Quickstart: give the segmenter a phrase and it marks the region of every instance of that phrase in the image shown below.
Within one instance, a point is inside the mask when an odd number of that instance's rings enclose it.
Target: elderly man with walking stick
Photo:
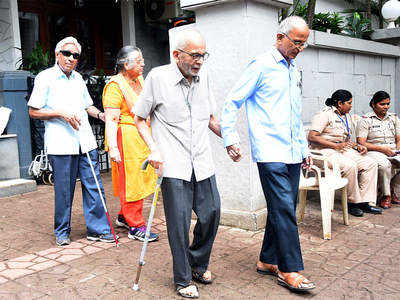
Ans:
[[[161,185],[167,228],[168,237],[173,259],[174,281],[178,295],[189,298],[197,298],[199,295],[197,286],[191,282],[192,279],[204,284],[212,283],[213,277],[208,268],[211,251],[218,227],[220,214],[220,200],[215,179],[211,148],[208,135],[208,128],[220,137],[219,120],[215,117],[216,105],[207,75],[202,65],[208,56],[205,40],[197,30],[186,29],[178,34],[173,54],[174,61],[170,64],[153,69],[146,78],[144,87],[134,108],[136,126],[151,152],[148,158],[151,165],[158,170],[159,176],[163,175],[163,181]],[[189,233],[192,211],[196,213],[197,217],[192,244],[189,246]],[[151,134],[145,120],[149,115],[151,119]]]
[[[307,291],[314,288],[314,284],[298,272],[304,269],[295,214],[301,166],[308,169],[312,163],[301,119],[301,103],[300,75],[296,68],[294,59],[306,47],[309,34],[308,26],[301,17],[289,17],[281,22],[277,36],[275,48],[252,60],[228,96],[224,104],[221,119],[221,127],[225,146],[229,155],[234,161],[238,161],[242,156],[238,134],[234,127],[240,107],[245,103],[246,107],[253,161],[257,163],[261,182],[267,204],[268,214],[263,244],[257,266],[257,273],[276,276],[279,284],[293,291]]]
[[[84,215],[87,227],[87,239],[93,241],[112,242],[116,239],[111,232],[112,228],[110,223],[107,219],[108,215],[104,200],[104,193],[101,180],[98,161],[97,144],[88,120],[88,114],[104,121],[104,114],[95,107],[84,82],[80,74],[74,70],[77,64],[81,51],[81,46],[75,38],[67,37],[59,42],[55,47],[56,64],[52,67],[40,72],[35,79],[34,89],[28,103],[30,117],[45,120],[45,148],[53,169],[54,179],[55,201],[54,230],[57,246],[64,246],[70,244],[71,218],[71,211],[76,181],[78,174],[81,180]]]

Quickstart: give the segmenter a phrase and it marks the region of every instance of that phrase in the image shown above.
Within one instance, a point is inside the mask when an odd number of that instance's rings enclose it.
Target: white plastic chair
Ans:
[[[317,151],[311,150],[311,156],[315,163],[322,162],[323,166],[323,173],[320,168],[314,165],[312,167],[312,171],[315,175],[315,177],[308,177],[308,172],[304,178],[302,171],[300,175],[299,192],[299,203],[298,220],[303,221],[304,217],[307,193],[308,190],[319,190],[320,194],[320,198],[323,230],[323,238],[329,240],[331,239],[331,218],[334,205],[334,200],[335,190],[341,189],[341,198],[344,224],[349,225],[348,217],[347,196],[347,186],[348,182],[347,178],[342,178],[339,166],[333,161],[331,164],[332,168],[328,168],[328,162],[327,158]]]

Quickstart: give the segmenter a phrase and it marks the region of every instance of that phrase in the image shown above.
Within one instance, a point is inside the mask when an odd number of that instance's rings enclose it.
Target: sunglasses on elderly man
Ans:
[[[71,54],[74,59],[78,59],[80,56],[80,54],[78,53],[74,53],[67,50],[63,50],[59,51],[63,54],[63,56],[68,58],[69,56],[70,58]]]

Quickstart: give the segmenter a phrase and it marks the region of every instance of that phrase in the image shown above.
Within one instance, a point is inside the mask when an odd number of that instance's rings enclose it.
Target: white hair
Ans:
[[[305,20],[302,18],[298,16],[290,16],[282,21],[279,26],[278,33],[280,33],[288,35],[293,28],[296,27],[308,27],[308,26]]]
[[[199,38],[204,39],[200,32],[197,29],[191,28],[187,29],[185,29],[181,31],[178,32],[176,37],[174,50],[185,49],[187,45],[187,42],[194,38]]]
[[[64,45],[69,44],[73,44],[77,47],[79,55],[81,52],[81,46],[77,40],[73,37],[69,36],[71,37],[67,37],[58,42],[55,48],[55,54],[57,55],[62,49]]]

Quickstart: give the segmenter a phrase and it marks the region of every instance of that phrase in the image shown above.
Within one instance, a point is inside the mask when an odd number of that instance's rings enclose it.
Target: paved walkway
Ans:
[[[147,263],[143,269],[140,284],[140,291],[135,292],[131,289],[135,275],[142,243],[127,239],[127,230],[118,228],[117,232],[121,236],[119,249],[110,244],[87,241],[83,216],[79,183],[73,208],[71,239],[73,243],[66,247],[56,247],[53,232],[53,187],[39,186],[38,192],[0,199],[0,299],[175,299],[172,280],[172,266],[161,200],[157,210],[153,230],[160,234],[160,241],[150,244],[146,257]],[[305,267],[304,273],[317,284],[317,289],[311,293],[302,295],[292,294],[278,285],[273,277],[260,275],[255,272],[255,266],[264,232],[252,232],[221,226],[213,250],[210,268],[216,279],[212,285],[200,287],[201,299],[298,299],[303,298],[326,299],[400,299],[400,206],[385,211],[383,216],[368,215],[362,218],[350,217],[350,226],[343,226],[340,207],[334,211],[332,223],[333,240],[323,241],[318,201],[308,203],[305,220],[299,227]],[[119,207],[118,200],[112,197],[111,177],[106,173],[103,178],[112,219],[116,217]],[[146,202],[145,215],[148,214],[151,198]]]

